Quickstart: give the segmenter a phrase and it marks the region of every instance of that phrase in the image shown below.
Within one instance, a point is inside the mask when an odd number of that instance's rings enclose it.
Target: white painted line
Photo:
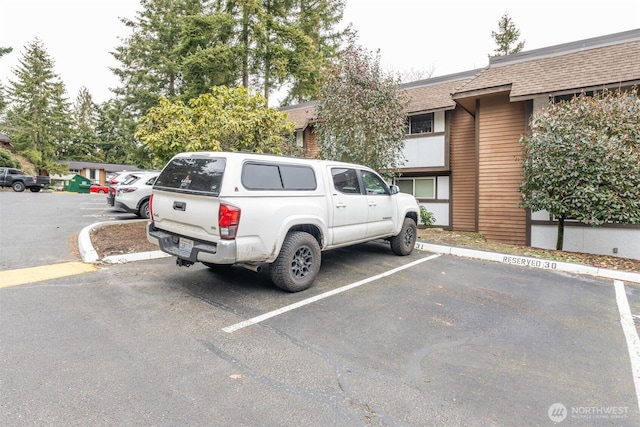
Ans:
[[[401,271],[430,260],[437,258],[442,255],[436,254],[412,262],[402,266],[351,284],[315,296],[264,314],[235,324],[224,328],[223,331],[230,333],[261,322],[268,319],[304,306],[323,299],[337,294],[394,274]]]
[[[616,298],[620,315],[620,320],[627,343],[631,364],[632,372],[639,409],[640,409],[640,342],[627,299],[623,282],[615,280],[614,285],[616,294]]]

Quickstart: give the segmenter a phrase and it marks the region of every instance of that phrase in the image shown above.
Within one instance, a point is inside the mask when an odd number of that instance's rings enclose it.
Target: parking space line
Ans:
[[[620,315],[620,319],[622,327],[626,340],[631,363],[632,372],[639,409],[640,409],[640,341],[630,309],[623,282],[615,279],[614,284],[616,295],[616,299]]]
[[[402,266],[368,278],[306,299],[293,304],[288,305],[281,308],[232,325],[224,328],[223,331],[231,333],[252,325],[256,324],[268,319],[304,306],[308,305],[312,303],[363,285],[394,274],[400,271],[407,269],[424,262],[432,260],[441,256],[440,254],[435,254],[412,262]]]
[[[26,268],[4,271],[0,271],[0,288],[20,285],[47,280],[94,271],[98,269],[95,265],[78,262],[67,262],[57,264]]]

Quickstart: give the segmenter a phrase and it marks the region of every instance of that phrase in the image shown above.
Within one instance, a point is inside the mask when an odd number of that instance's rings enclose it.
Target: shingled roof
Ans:
[[[316,112],[316,108],[317,102],[313,101],[295,105],[283,107],[279,108],[279,111],[288,113],[288,120],[293,122],[295,125],[295,130],[304,130],[308,126],[309,122],[315,118]]]
[[[456,105],[451,96],[452,93],[481,70],[470,71],[443,76],[417,81],[400,85],[398,89],[406,91],[409,101],[406,111],[408,115],[423,112],[429,112],[454,109]],[[303,130],[315,119],[317,102],[309,102],[302,104],[289,106],[280,108],[279,111],[288,113],[288,120],[294,122],[296,130]]]
[[[455,109],[456,103],[460,104],[470,111],[475,109],[475,98],[482,95],[509,91],[511,101],[527,100],[546,95],[551,96],[577,93],[582,91],[640,84],[640,29],[618,33],[504,56],[491,58],[488,67],[404,84],[399,87],[405,90],[409,98],[409,104],[406,110],[407,114]],[[296,126],[297,131],[305,129],[315,118],[317,101],[280,108]]]
[[[429,112],[454,109],[456,105],[451,95],[457,89],[473,78],[480,70],[473,70],[404,84],[399,87],[405,90],[409,100],[409,104],[406,110],[408,114],[423,112]]]
[[[485,94],[509,91],[511,101],[531,99],[545,94],[550,96],[576,93],[581,91],[632,85],[640,83],[640,30],[629,31],[500,57],[491,58],[489,65],[474,78],[458,89],[453,95],[453,99],[460,102],[465,98],[476,97]]]

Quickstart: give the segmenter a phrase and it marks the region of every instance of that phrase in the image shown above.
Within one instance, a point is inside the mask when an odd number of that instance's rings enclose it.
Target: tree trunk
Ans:
[[[248,88],[249,86],[249,57],[249,11],[247,6],[243,6],[243,12],[242,31],[241,38],[243,47],[242,52],[242,83],[243,87]]]
[[[556,250],[562,250],[563,248],[564,234],[564,215],[563,215],[558,218],[557,240],[556,246]]]

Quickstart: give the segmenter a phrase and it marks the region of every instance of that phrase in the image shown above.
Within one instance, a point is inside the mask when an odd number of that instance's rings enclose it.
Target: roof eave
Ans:
[[[452,95],[452,99],[472,116],[475,116],[476,112],[476,99],[485,96],[510,92],[512,84],[507,84],[505,85],[480,89],[464,92],[458,92]]]
[[[542,93],[530,93],[510,96],[510,102],[524,101],[544,97],[553,98],[551,97],[577,94],[584,92],[597,91],[605,89],[609,90],[625,88],[636,86],[640,86],[640,79],[634,80],[599,84],[590,86],[555,90]]]

